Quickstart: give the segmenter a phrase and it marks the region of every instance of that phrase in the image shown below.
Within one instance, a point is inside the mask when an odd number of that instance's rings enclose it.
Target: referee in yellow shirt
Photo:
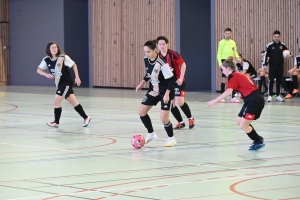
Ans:
[[[231,39],[231,36],[232,32],[231,28],[227,28],[224,30],[224,34],[225,38],[220,41],[219,40],[218,49],[217,58],[220,69],[222,65],[222,62],[226,60],[229,56],[232,56],[236,58],[237,59],[239,58],[239,54],[238,54],[236,45],[235,41]],[[222,73],[221,94],[222,93],[225,91],[225,86],[227,82],[227,77]],[[232,96],[231,102],[235,103],[239,103],[240,101],[234,97],[234,92]],[[223,99],[219,102],[224,103],[225,103],[225,100]],[[222,68],[221,71],[222,72]]]

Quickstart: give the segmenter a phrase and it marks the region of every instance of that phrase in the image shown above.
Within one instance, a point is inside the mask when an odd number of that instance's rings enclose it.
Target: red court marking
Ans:
[[[139,189],[142,190],[148,190],[152,188],[141,188],[143,189]]]
[[[6,103],[2,103],[0,104],[5,104],[14,106],[14,108],[9,110],[3,111],[0,112],[1,113],[9,112],[17,109],[19,107],[17,105]]]
[[[238,184],[252,180],[263,178],[275,176],[280,176],[278,175],[268,175],[270,176],[257,177],[253,178],[240,181],[233,184],[229,187],[231,191],[237,194],[248,197],[256,199],[269,200],[269,199],[257,197],[245,194],[245,193],[240,192],[235,189],[235,188]]]
[[[123,192],[126,193],[131,193],[136,191],[133,190],[131,191]]]

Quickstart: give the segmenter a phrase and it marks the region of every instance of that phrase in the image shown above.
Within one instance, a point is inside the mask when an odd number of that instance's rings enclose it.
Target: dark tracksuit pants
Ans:
[[[278,96],[280,93],[280,88],[283,75],[283,65],[273,65],[269,64],[269,83],[268,88],[269,86],[269,90],[268,92],[269,96],[272,96],[273,94],[273,90],[274,78],[276,78],[276,95]]]

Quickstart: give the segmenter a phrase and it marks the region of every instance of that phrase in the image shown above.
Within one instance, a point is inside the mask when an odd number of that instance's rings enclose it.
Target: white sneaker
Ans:
[[[280,96],[277,96],[276,99],[276,101],[283,102],[284,102],[284,98],[283,100]]]
[[[91,120],[91,118],[89,117],[85,119],[84,118],[84,123],[83,127],[87,127],[89,123]]]
[[[267,102],[271,102],[272,100],[272,96],[268,96],[267,101]]]
[[[51,122],[46,122],[46,123],[48,126],[58,128],[59,127],[58,123],[57,125],[55,121]]]
[[[231,99],[231,102],[234,103],[240,103],[240,101],[234,97],[234,98]]]
[[[174,146],[177,142],[174,137],[175,136],[171,137],[168,137],[168,138],[165,143],[164,146],[166,147],[170,147]]]
[[[153,133],[148,133],[146,136],[145,140],[145,144],[149,143],[150,141],[155,140],[158,138],[157,133],[156,135],[153,131]]]
[[[221,102],[219,103],[225,103],[225,100],[223,99],[219,101]]]

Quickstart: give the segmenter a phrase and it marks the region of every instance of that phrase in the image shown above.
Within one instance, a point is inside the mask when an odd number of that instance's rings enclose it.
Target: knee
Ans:
[[[246,132],[246,130],[248,126],[249,125],[246,126],[245,124],[241,124],[241,122],[239,125],[240,129],[241,129]]]

